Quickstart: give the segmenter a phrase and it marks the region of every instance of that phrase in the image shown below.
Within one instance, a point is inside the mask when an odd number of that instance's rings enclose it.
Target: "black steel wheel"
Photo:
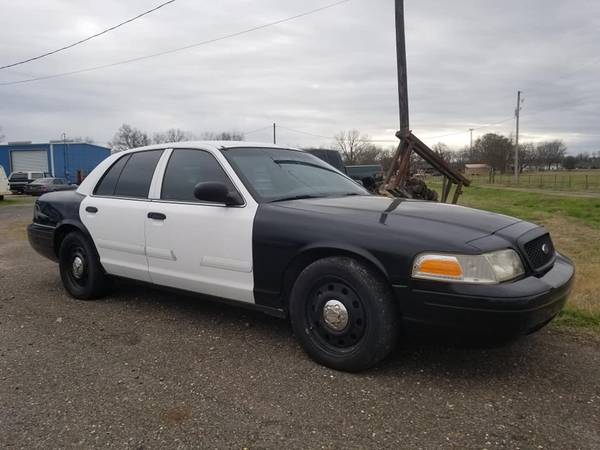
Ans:
[[[293,329],[306,352],[316,361],[334,369],[349,371],[358,371],[373,366],[387,356],[394,346],[398,335],[399,320],[396,305],[389,286],[380,274],[368,265],[349,257],[329,257],[317,261],[306,267],[298,277],[291,292],[289,310]]]
[[[326,349],[337,351],[350,351],[363,337],[367,320],[365,307],[362,300],[350,286],[341,279],[329,276],[317,282],[306,303],[307,310],[306,315],[307,322],[306,326],[317,341]]]
[[[108,280],[101,266],[95,249],[87,238],[81,232],[71,232],[63,240],[59,249],[59,267],[62,281],[65,288],[70,295],[78,299],[88,300],[100,297],[105,291],[108,285]]]

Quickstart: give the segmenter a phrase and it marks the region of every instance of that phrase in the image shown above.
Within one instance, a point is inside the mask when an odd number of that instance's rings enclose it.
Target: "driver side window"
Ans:
[[[172,153],[166,168],[162,184],[161,199],[168,200],[190,202],[200,202],[194,195],[194,189],[197,184],[201,182],[219,182],[225,184],[230,191],[237,191],[229,178],[213,155],[205,151],[192,149],[175,149]]]

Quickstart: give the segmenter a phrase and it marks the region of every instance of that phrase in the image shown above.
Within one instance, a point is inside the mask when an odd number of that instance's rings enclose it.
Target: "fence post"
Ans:
[[[588,176],[586,173],[585,178],[585,190],[588,190],[589,185],[588,182]]]
[[[572,175],[569,175],[568,181],[568,185],[570,189],[572,187],[571,176]]]

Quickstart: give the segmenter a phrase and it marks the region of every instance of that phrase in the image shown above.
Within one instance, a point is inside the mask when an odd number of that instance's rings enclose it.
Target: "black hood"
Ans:
[[[333,221],[337,219],[355,225],[366,225],[377,227],[381,232],[385,228],[388,232],[431,236],[439,234],[465,242],[491,234],[520,221],[516,218],[461,206],[432,202],[402,199],[395,199],[378,196],[347,196],[285,201],[273,205],[280,207],[317,215],[325,220],[328,215]]]

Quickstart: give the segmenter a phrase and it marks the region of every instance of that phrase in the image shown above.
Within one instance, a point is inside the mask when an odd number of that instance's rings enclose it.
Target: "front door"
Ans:
[[[153,200],[146,222],[146,251],[151,279],[155,283],[224,298],[253,303],[252,240],[252,227],[257,206],[252,202],[242,206],[228,207],[222,204],[201,203],[194,196],[194,186],[200,182],[222,182],[232,190],[236,188],[215,157],[207,151],[191,149],[174,149],[171,154],[166,168],[158,198]]]

